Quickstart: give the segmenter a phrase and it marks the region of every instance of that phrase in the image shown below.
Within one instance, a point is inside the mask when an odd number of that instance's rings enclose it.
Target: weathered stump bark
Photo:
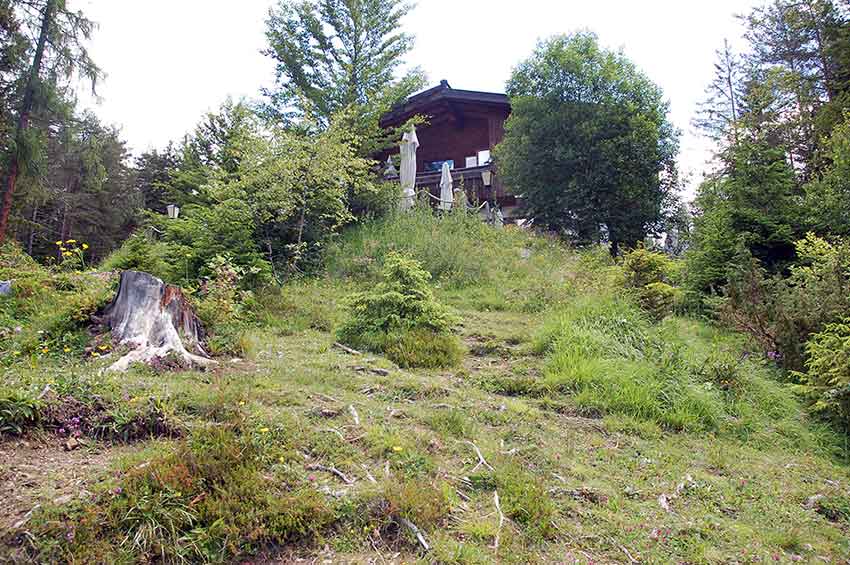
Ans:
[[[149,363],[155,360],[174,356],[191,366],[208,367],[215,364],[207,355],[202,346],[203,332],[202,325],[180,289],[144,272],[126,271],[121,274],[119,290],[112,302],[105,310],[102,321],[111,331],[114,344],[129,346],[132,350],[110,366],[107,370],[124,371],[134,362]]]

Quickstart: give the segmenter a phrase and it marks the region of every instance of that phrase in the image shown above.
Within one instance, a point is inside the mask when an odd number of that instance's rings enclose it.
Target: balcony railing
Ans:
[[[463,188],[470,203],[487,201],[497,203],[501,206],[515,206],[516,198],[504,190],[496,174],[492,162],[484,165],[451,170],[454,189]],[[439,198],[440,191],[441,171],[418,172],[416,179],[416,186],[418,190],[425,189],[434,196]],[[485,184],[484,176],[489,176],[489,184]],[[395,179],[399,177],[395,176],[390,178]]]

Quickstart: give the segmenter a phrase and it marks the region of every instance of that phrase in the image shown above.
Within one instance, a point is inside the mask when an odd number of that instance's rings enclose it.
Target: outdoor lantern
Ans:
[[[484,186],[488,187],[491,186],[492,182],[492,171],[486,170],[487,171],[482,171],[481,175]]]
[[[179,207],[173,204],[167,206],[167,214],[170,220],[171,219],[176,219],[179,217],[180,209]]]

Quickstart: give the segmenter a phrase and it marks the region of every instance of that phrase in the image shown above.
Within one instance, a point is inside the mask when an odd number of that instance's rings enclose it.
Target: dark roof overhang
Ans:
[[[450,104],[454,102],[461,102],[503,109],[506,113],[510,112],[511,107],[509,98],[506,94],[454,89],[449,86],[448,82],[444,80],[437,86],[410,97],[406,101],[383,116],[380,121],[380,126],[385,128],[400,124],[417,114],[427,114],[428,108],[442,102]]]

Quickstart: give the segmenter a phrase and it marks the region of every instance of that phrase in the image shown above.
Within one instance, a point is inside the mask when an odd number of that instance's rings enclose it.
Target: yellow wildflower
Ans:
[[[63,245],[63,241],[59,240],[54,243],[58,246],[62,246]]]
[[[395,452],[400,452],[404,449],[400,446],[395,446],[391,449]]]
[[[265,427],[261,428],[259,430],[260,433],[267,433],[271,430],[269,428]]]
[[[83,250],[87,250],[89,247],[89,245],[85,243],[84,244],[83,242],[82,247]]]
[[[70,257],[72,254],[71,252],[67,251],[63,252],[62,255],[66,257]]]
[[[279,462],[283,464],[286,461],[284,456],[280,456],[279,458]]]
[[[97,352],[93,351],[91,354],[91,356],[96,358],[100,356],[101,355]]]
[[[47,353],[49,352],[49,348],[45,347],[41,349],[43,353]]]
[[[66,243],[71,244],[77,243],[76,242],[76,240],[72,239],[70,239],[66,241]]]
[[[62,350],[66,353],[70,352],[72,348],[66,347]]]
[[[239,406],[243,406],[245,405],[245,401],[240,401],[239,404]]]
[[[108,348],[109,347],[105,345],[101,345],[97,347],[102,351],[106,351]]]
[[[20,356],[21,352],[19,351],[14,351],[13,354],[15,356]]]

